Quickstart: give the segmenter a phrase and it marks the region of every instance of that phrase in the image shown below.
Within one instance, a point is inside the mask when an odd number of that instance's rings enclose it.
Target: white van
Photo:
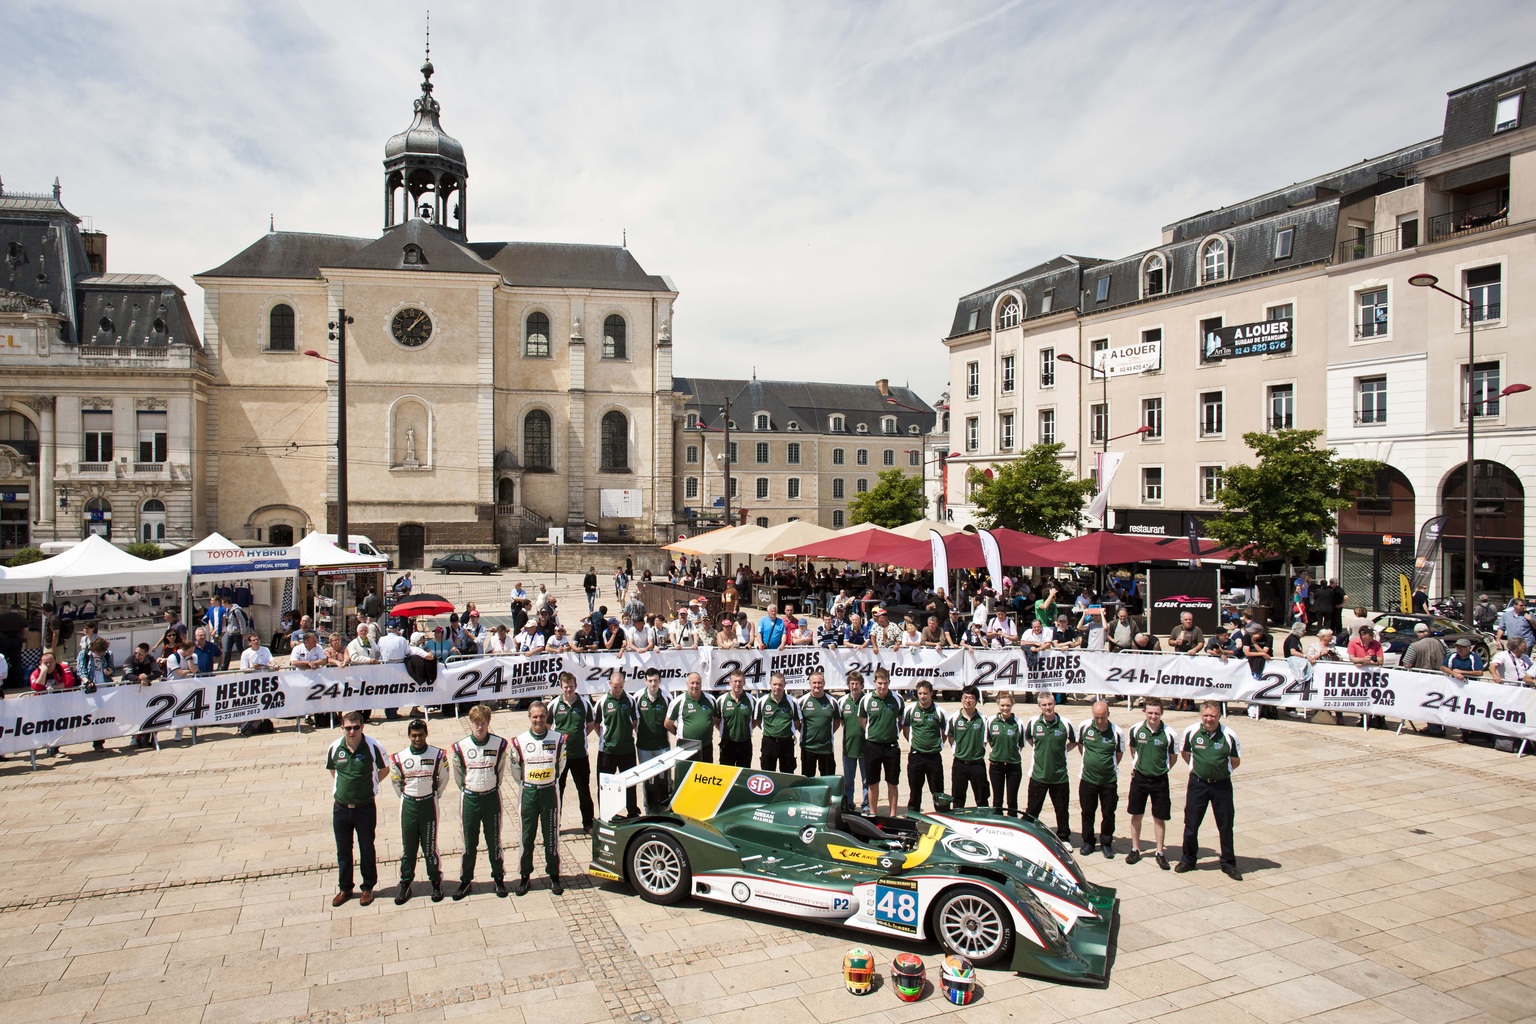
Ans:
[[[393,570],[393,562],[387,555],[379,550],[368,537],[361,535],[349,534],[349,541],[347,548],[350,552],[377,558],[385,561],[387,569]],[[336,545],[336,535],[328,534],[321,534],[321,539]]]

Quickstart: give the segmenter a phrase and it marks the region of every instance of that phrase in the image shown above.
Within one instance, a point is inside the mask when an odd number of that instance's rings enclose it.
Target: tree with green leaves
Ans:
[[[18,550],[5,564],[10,567],[18,567],[43,560],[48,556],[37,546],[27,546]]]
[[[974,468],[967,474],[967,482],[976,489],[972,500],[977,509],[977,518],[983,529],[1006,528],[1049,537],[1080,531],[1084,517],[1084,502],[1096,489],[1092,480],[1073,480],[1060,458],[1064,444],[1036,444],[1021,453],[1019,458],[1004,464],[993,464],[990,479],[984,471]]]
[[[1283,430],[1272,433],[1252,432],[1243,434],[1244,443],[1257,455],[1256,465],[1232,465],[1221,472],[1222,487],[1218,499],[1223,511],[1205,521],[1206,532],[1251,561],[1279,556],[1285,560],[1285,574],[1289,579],[1293,564],[1337,532],[1337,513],[1351,505],[1360,493],[1368,491],[1381,464],[1369,459],[1338,459],[1336,449],[1317,447],[1322,430]]]
[[[141,559],[150,560],[160,559],[164,554],[163,548],[151,542],[134,542],[127,545],[124,549],[127,553]]]
[[[879,473],[874,487],[862,494],[857,495],[850,503],[848,509],[850,526],[868,522],[890,529],[922,519],[926,504],[922,478],[909,475],[897,467]]]

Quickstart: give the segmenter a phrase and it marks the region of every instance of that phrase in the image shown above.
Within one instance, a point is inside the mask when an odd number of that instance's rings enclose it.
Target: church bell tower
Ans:
[[[462,145],[443,130],[439,119],[440,107],[433,95],[432,76],[434,72],[428,43],[426,60],[422,66],[421,95],[414,101],[414,119],[407,129],[387,140],[385,152],[385,230],[413,218],[426,219],[465,240],[467,223],[466,164]]]

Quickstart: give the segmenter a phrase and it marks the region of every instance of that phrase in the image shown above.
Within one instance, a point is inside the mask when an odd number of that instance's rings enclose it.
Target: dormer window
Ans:
[[[846,422],[844,416],[840,415],[833,415],[830,420],[830,430],[835,433],[846,432]]]
[[[697,413],[690,412],[685,415],[685,430],[695,430],[699,429],[699,418]]]
[[[7,253],[7,260],[13,267],[25,262],[25,250],[21,243],[12,241],[8,246]]]
[[[856,433],[861,434],[869,434],[869,427],[867,423],[861,422],[856,427]]]
[[[1160,254],[1155,253],[1146,258],[1143,268],[1143,284],[1142,297],[1147,298],[1162,295],[1166,290],[1166,274],[1167,264],[1165,258]]]
[[[1021,306],[1017,298],[1011,295],[1004,298],[997,317],[997,329],[1002,330],[1017,326],[1021,319]]]
[[[154,335],[165,335],[167,332],[167,325],[163,319],[157,318],[152,322],[151,328]]]
[[[414,243],[410,243],[403,246],[402,265],[407,266],[425,266],[428,262],[420,246]]]
[[[1111,278],[1108,274],[1098,279],[1096,283],[1095,298],[1095,302],[1104,302],[1108,300]]]
[[[798,432],[800,428],[799,424],[795,421],[789,421],[786,425],[786,430],[793,432]]]
[[[754,420],[754,430],[761,431],[767,431],[771,429],[771,422],[769,414],[765,413],[756,413]]]
[[[1216,238],[1208,241],[1201,247],[1201,283],[1208,284],[1226,280],[1228,276],[1228,256],[1227,243],[1222,239]]]
[[[920,426],[916,424],[910,424],[907,432],[912,435],[916,435],[920,434]]]
[[[1521,111],[1523,92],[1519,92],[1498,98],[1496,110],[1494,131],[1497,133],[1518,128],[1520,124]]]
[[[882,433],[893,435],[897,433],[897,419],[893,416],[882,417],[881,423]]]

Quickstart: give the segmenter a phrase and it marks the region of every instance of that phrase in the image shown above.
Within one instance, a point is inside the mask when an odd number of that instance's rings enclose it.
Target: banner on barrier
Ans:
[[[877,667],[889,671],[894,689],[907,690],[925,678],[939,691],[957,691],[969,681],[986,691],[1135,696],[1253,702],[1275,706],[1387,716],[1536,741],[1536,690],[1413,671],[1274,659],[1256,679],[1244,660],[1201,656],[1062,651],[1031,655],[1021,650],[903,649],[881,651],[798,647],[779,651],[700,649],[625,654],[552,654],[477,658],[443,664],[434,683],[415,682],[401,665],[246,673],[159,681],[149,686],[123,685],[8,698],[0,702],[0,754],[190,726],[235,725],[266,718],[281,719],[367,708],[446,705],[550,696],[558,692],[561,672],[574,673],[581,693],[604,693],[613,670],[622,671],[631,692],[643,685],[647,670],[655,668],[669,693],[682,690],[690,673],[699,672],[707,689],[726,689],[731,672],[741,671],[751,692],[766,691],[773,672],[783,672],[790,691],[804,690],[811,671],[822,671],[830,690],[843,690],[849,671],[860,671],[868,686]]]

